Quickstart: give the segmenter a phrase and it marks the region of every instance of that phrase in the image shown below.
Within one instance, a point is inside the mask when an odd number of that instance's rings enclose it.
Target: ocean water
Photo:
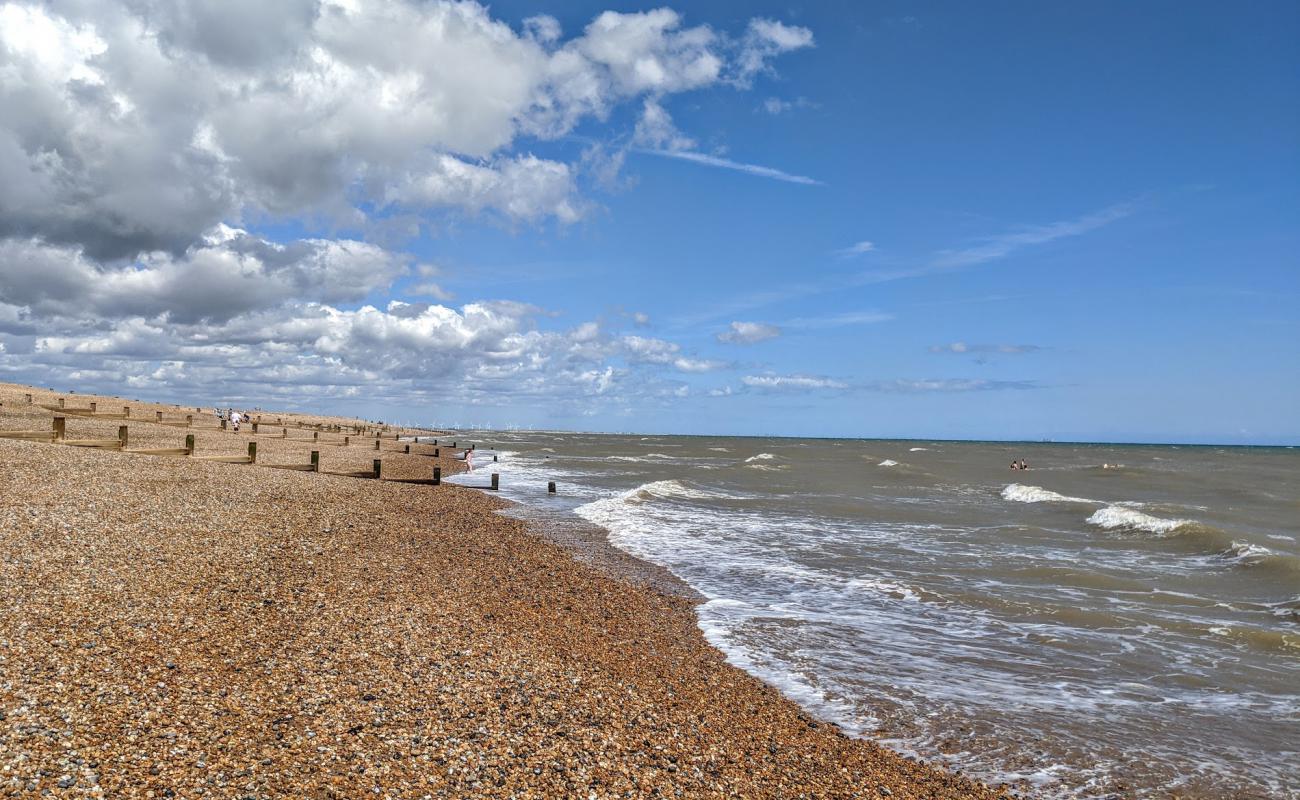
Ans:
[[[474,486],[499,471],[503,495],[531,507],[550,524],[598,523],[615,546],[670,570],[707,598],[698,610],[700,628],[732,663],[769,682],[815,714],[850,732],[1037,797],[1300,797],[1300,452],[1295,449],[588,435],[564,433],[473,432],[460,437],[478,443],[475,473],[454,479]],[[1009,471],[1012,458],[1025,458],[1029,471]],[[558,481],[559,494],[547,496],[546,481]]]

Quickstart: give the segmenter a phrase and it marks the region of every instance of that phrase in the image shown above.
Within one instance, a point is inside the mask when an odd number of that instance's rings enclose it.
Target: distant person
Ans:
[[[239,430],[242,419],[242,415],[236,411],[232,411],[230,417],[231,426],[234,432],[238,432]]]
[[[1022,457],[1019,462],[1019,470],[1027,470],[1028,466]]]
[[[1020,466],[1016,460],[1013,460],[1010,465],[1010,470],[1019,470]]]

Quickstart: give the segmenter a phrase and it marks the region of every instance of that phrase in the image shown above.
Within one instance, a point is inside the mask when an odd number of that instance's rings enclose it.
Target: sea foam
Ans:
[[[1088,499],[1068,496],[1036,486],[1014,483],[1005,487],[1000,494],[1004,500],[1026,503],[1062,502],[1067,503],[1096,503],[1097,501]]]
[[[1088,518],[1087,523],[1106,529],[1127,529],[1140,530],[1161,535],[1170,534],[1183,527],[1195,524],[1193,520],[1183,519],[1163,519],[1129,508],[1110,505],[1098,510]]]

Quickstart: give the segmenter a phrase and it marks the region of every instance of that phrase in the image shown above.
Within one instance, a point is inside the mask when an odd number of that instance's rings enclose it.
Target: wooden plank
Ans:
[[[123,451],[132,454],[166,456],[185,456],[189,455],[189,451],[184,448],[149,448],[147,449],[129,449]]]
[[[54,437],[53,433],[49,431],[5,431],[0,433],[0,438],[41,441],[39,440],[52,441]]]
[[[94,440],[90,439],[84,440],[65,440],[62,443],[69,446],[94,448],[117,449],[121,449],[123,443],[118,439],[102,439]]]

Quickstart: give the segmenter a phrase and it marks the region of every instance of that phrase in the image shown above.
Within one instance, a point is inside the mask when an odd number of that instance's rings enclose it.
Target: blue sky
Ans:
[[[441,134],[440,151],[479,165],[531,156],[572,172],[562,206],[547,194],[547,212],[510,213],[507,199],[468,207],[427,186],[417,201],[395,206],[392,172],[354,177],[341,193],[344,210],[246,191],[211,218],[272,243],[339,239],[380,247],[403,264],[347,297],[286,297],[345,312],[403,302],[452,308],[490,301],[516,303],[510,336],[554,334],[542,350],[494,345],[487,359],[431,351],[460,344],[417,342],[415,356],[380,348],[350,371],[393,361],[376,375],[380,396],[311,377],[308,404],[390,418],[480,425],[696,433],[1297,443],[1300,435],[1300,269],[1297,264],[1300,180],[1300,6],[1259,2],[1239,9],[1208,3],[893,3],[700,3],[680,7],[675,30],[709,30],[725,64],[719,77],[687,88],[625,90],[598,112],[538,132],[519,122],[500,141],[475,152],[477,132]],[[112,382],[73,354],[88,350],[73,334],[23,330],[6,342],[16,378],[58,367],[91,382]],[[292,372],[347,361],[346,351],[378,340],[353,330],[340,350],[325,334],[288,364],[271,363],[282,340],[264,335],[247,355],[268,371],[262,395],[294,399]],[[560,26],[552,53],[611,6],[573,2],[554,7],[500,1],[483,13],[522,36],[541,12]],[[136,388],[183,392],[167,368],[193,349],[98,351],[143,364],[162,377]],[[97,256],[88,238],[72,242],[100,269],[141,269],[141,258]],[[257,385],[230,390],[191,367],[191,381],[235,399],[259,397]],[[238,152],[227,109],[210,115],[227,158]],[[193,243],[170,269],[185,277],[200,268]],[[590,368],[557,364],[598,339]],[[276,309],[241,309],[229,319],[262,319]],[[754,19],[779,24],[768,39],[755,38]],[[508,376],[526,374],[534,389],[518,392]],[[339,156],[350,163],[368,157],[356,148]],[[166,333],[193,343],[192,329]],[[93,321],[122,332],[126,321]],[[629,16],[655,6],[622,5]],[[178,317],[175,307],[145,321]]]

